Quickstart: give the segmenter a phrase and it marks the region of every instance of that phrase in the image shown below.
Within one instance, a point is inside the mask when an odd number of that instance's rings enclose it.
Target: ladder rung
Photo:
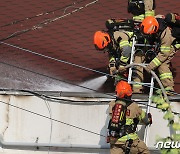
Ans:
[[[143,44],[136,44],[133,46],[146,46],[151,47],[155,47],[156,45]]]
[[[136,84],[143,85],[151,85],[151,83],[138,83]],[[133,84],[135,82],[130,82],[128,83]]]

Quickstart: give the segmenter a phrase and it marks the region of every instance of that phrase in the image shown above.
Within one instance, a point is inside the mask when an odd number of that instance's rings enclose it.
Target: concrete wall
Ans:
[[[37,154],[45,154],[49,150],[47,146],[50,145],[53,152],[50,152],[51,154],[58,151],[64,153],[64,152],[71,153],[75,152],[82,153],[85,151],[91,153],[109,153],[108,144],[106,144],[106,129],[108,121],[108,115],[107,111],[108,107],[108,103],[96,102],[88,102],[88,99],[82,103],[83,102],[76,103],[63,101],[65,102],[57,102],[47,101],[40,98],[34,96],[12,95],[0,95],[0,126],[1,144],[2,148],[0,153],[4,154],[23,153],[32,153],[37,152]],[[155,109],[151,109],[153,116],[153,125],[149,129],[148,146],[151,148],[156,148],[154,147],[156,135],[166,137],[170,132],[166,122],[162,118],[163,114],[159,110]],[[138,126],[139,134],[143,139],[144,127]],[[179,113],[180,112],[179,103],[173,103],[174,107]]]

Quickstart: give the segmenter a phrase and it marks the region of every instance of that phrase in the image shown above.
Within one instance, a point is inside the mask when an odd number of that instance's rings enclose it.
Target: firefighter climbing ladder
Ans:
[[[149,93],[147,106],[146,111],[146,113],[149,113],[150,112],[150,108],[149,105],[151,105],[152,100],[151,98],[153,94],[154,84],[154,78],[155,77],[151,76],[151,79],[150,83],[140,83],[138,84],[146,85],[150,86],[150,90]],[[130,64],[132,64],[134,60],[134,55],[136,51],[136,48],[134,47],[143,46],[150,46],[152,45],[144,44],[136,44],[136,41],[134,36],[132,39],[133,41],[131,51]],[[144,141],[146,144],[147,145],[148,145],[149,131],[149,126],[146,126],[144,134]],[[132,79],[132,68],[133,67],[129,68],[128,83],[133,84]]]

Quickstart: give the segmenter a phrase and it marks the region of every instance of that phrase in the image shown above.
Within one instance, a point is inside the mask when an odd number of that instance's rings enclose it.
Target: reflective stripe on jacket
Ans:
[[[162,33],[160,37],[161,44],[160,49],[160,51],[159,51],[157,56],[151,61],[149,65],[152,70],[153,70],[159,66],[165,61],[166,61],[172,52],[173,50],[172,44],[175,39],[172,35],[171,32],[170,28],[168,26]]]
[[[131,103],[127,108],[128,115],[127,113],[126,116],[126,125],[130,125],[134,123],[134,120],[132,119],[136,118],[140,121],[143,121],[145,119],[146,115],[144,111],[135,103]],[[129,139],[133,139],[133,140],[138,138],[138,136],[136,132],[132,133],[126,135],[122,137],[117,140],[117,145],[119,140],[119,142],[124,142],[128,140]],[[110,118],[112,114],[112,110],[116,102],[115,101],[111,101],[109,105],[109,110]],[[123,101],[118,100],[117,103],[124,104],[126,103]]]
[[[113,35],[114,39],[115,42],[113,43],[117,44],[113,46],[117,46],[118,45],[120,49],[120,50],[116,52],[122,52],[120,53],[118,54],[122,56],[117,58],[120,58],[120,61],[126,64],[128,61],[130,57],[132,43],[129,42],[129,37],[130,39],[133,35],[133,32],[123,31],[115,31]],[[109,59],[109,63],[110,62],[113,60],[111,59],[116,60],[117,57],[112,57],[115,55],[110,55]]]

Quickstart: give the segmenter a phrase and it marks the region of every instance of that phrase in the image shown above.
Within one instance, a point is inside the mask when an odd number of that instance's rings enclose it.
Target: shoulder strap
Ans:
[[[116,98],[115,102],[120,101],[124,102],[124,105],[127,107],[133,103],[133,101],[131,99],[127,98],[128,99],[124,98]]]

